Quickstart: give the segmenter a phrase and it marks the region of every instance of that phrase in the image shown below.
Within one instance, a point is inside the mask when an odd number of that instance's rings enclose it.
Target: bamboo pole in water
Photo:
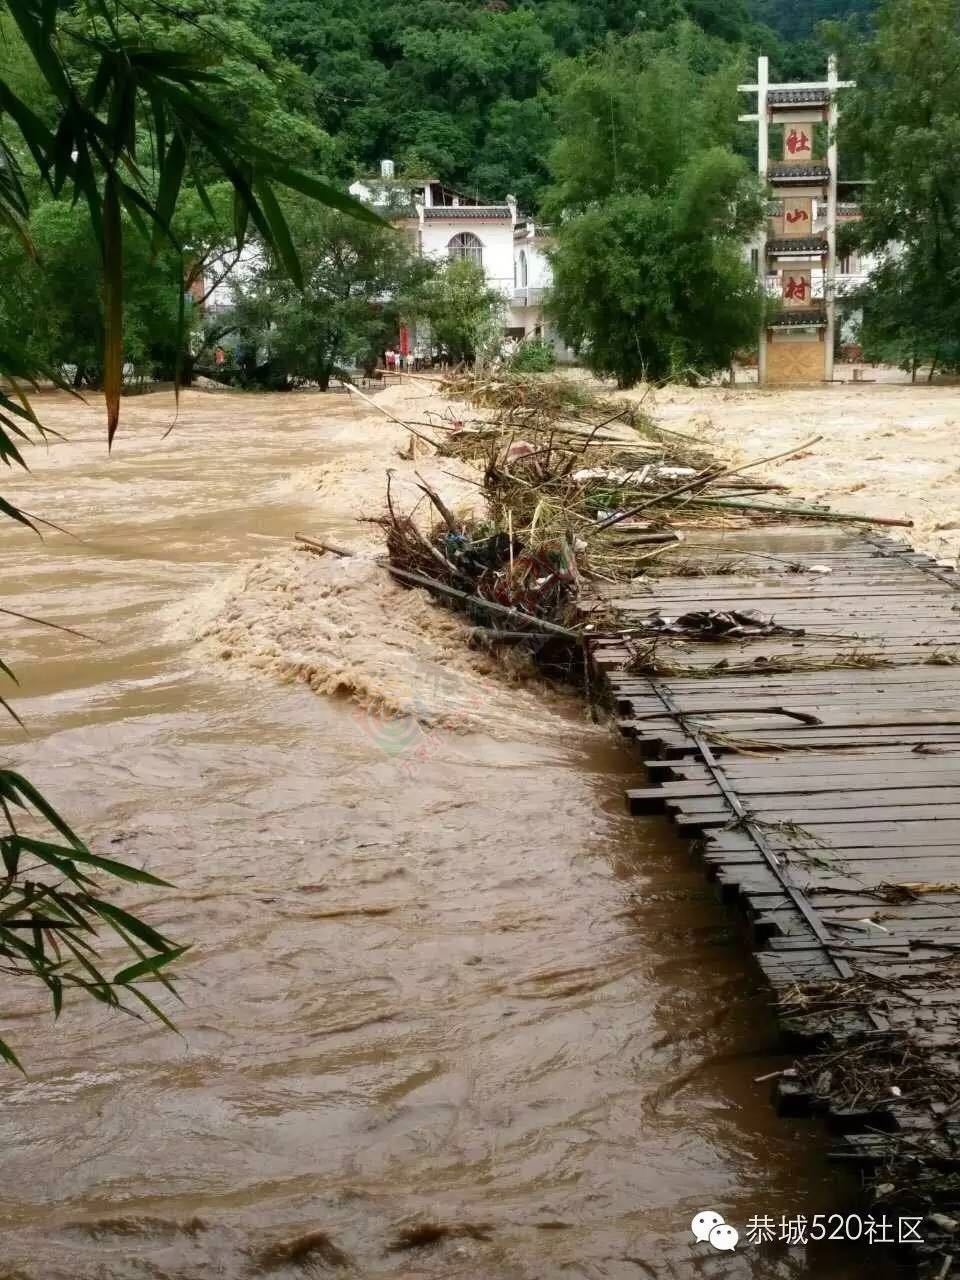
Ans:
[[[355,551],[340,546],[336,544],[326,542],[298,533],[294,533],[295,540],[302,544],[309,549],[320,554],[328,552],[344,558],[356,555]]]
[[[406,581],[498,615],[506,617],[517,623],[530,624],[531,630],[562,637],[579,643],[580,639],[578,633],[542,618],[533,616],[515,608],[501,605],[481,597],[467,593],[426,576],[396,567],[385,563],[383,567],[396,577]]]

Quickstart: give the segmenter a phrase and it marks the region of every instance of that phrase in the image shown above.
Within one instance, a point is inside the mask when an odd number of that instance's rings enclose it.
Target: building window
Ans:
[[[482,267],[482,255],[483,249],[482,242],[473,233],[460,233],[451,238],[447,247],[448,257],[452,260],[469,260]]]
[[[527,287],[528,281],[528,266],[525,251],[521,249],[518,256],[519,286],[523,288]]]

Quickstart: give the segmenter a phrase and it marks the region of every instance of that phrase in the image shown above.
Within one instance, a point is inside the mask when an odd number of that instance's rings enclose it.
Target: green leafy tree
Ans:
[[[879,0],[755,0],[755,15],[760,22],[767,24],[790,42],[800,42],[809,38],[821,22],[833,20],[847,21],[851,19],[862,22],[870,17],[879,6]]]
[[[845,104],[843,123],[845,140],[862,155],[869,183],[864,190],[863,220],[857,229],[860,245],[879,254],[884,262],[863,297],[865,346],[875,352],[901,352],[897,363],[956,364],[960,311],[960,82],[955,71],[960,62],[960,4],[955,0],[890,0],[879,10],[875,38],[860,49],[855,68],[858,86]]]
[[[448,260],[441,264],[434,275],[413,292],[407,305],[410,312],[429,321],[434,344],[445,348],[454,362],[486,362],[496,354],[503,332],[504,299],[499,292],[487,286],[482,266],[468,260]]]
[[[960,331],[945,325],[939,306],[943,282],[922,274],[923,263],[910,256],[897,257],[890,255],[878,268],[856,299],[863,311],[859,339],[865,358],[871,361],[895,365],[911,373],[914,382],[920,368],[926,365],[931,382],[938,368],[954,370],[960,368]],[[960,285],[960,269],[950,269],[950,275],[955,287]]]
[[[553,347],[548,343],[534,339],[529,339],[520,343],[516,350],[509,360],[509,366],[514,372],[533,373],[544,373],[553,370],[556,365],[556,357]]]
[[[275,258],[267,258],[248,280],[236,284],[232,324],[248,351],[266,351],[271,380],[316,382],[326,391],[332,376],[358,365],[370,368],[385,345],[395,338],[404,299],[416,291],[433,268],[415,253],[408,240],[400,231],[364,224],[334,211],[327,211],[299,202],[289,215],[304,274],[303,289],[294,287]]]
[[[205,97],[211,107],[230,122],[233,132],[256,140],[259,146],[279,159],[328,174],[336,170],[339,160],[338,147],[318,122],[314,88],[308,76],[297,66],[276,56],[265,34],[262,0],[231,0],[228,7],[216,0],[193,0],[188,10],[149,0],[126,0],[115,21],[118,38],[129,45],[161,49],[208,64],[212,51],[216,51],[216,76],[206,82]],[[88,78],[92,59],[84,42],[66,46],[71,69],[77,77]],[[86,0],[82,0],[62,21],[65,32],[78,20],[82,34],[86,23]],[[206,158],[197,156],[202,171],[206,171]]]
[[[556,137],[551,100],[545,92],[534,98],[499,100],[490,111],[487,136],[481,156],[473,171],[479,192],[489,193],[501,199],[507,193],[515,195],[522,211],[538,210],[541,202],[541,193],[549,179],[548,158]]]
[[[102,271],[98,260],[95,236],[86,209],[63,199],[40,201],[31,213],[26,229],[37,256],[25,256],[19,242],[9,234],[0,234],[0,269],[5,283],[0,298],[0,333],[21,332],[27,355],[37,368],[59,369],[71,366],[74,387],[102,388],[105,328]],[[124,364],[130,364],[140,377],[172,377],[181,344],[188,338],[193,309],[189,304],[182,318],[179,309],[181,257],[168,246],[153,255],[145,239],[133,234],[128,239],[123,275],[124,306],[121,349]]]
[[[738,68],[718,45],[687,25],[661,37],[636,37],[587,61],[571,74],[559,110],[561,138],[553,157],[554,184],[548,199],[557,219],[551,311],[565,340],[583,353],[594,370],[628,386],[640,380],[705,375],[727,366],[736,350],[755,341],[764,303],[754,275],[742,257],[742,245],[762,215],[761,192],[746,163],[732,152],[737,110],[735,85]]]

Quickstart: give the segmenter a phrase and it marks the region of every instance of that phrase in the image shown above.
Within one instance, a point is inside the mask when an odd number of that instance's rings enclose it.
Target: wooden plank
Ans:
[[[751,646],[739,645],[720,653],[703,645],[658,645],[656,651],[659,670],[639,674],[638,679],[651,674],[661,680],[692,679],[706,689],[708,681],[725,672],[746,680],[755,672],[770,671],[770,664],[809,658],[823,664],[818,671],[841,672],[848,669],[838,664],[845,654],[882,660],[886,665],[864,668],[876,672],[898,668],[925,671],[932,667],[945,670],[952,669],[960,659],[960,646],[953,642],[946,644],[910,643],[893,645],[889,643],[867,645],[856,639],[849,642],[833,641],[829,645],[808,640],[807,644],[773,639],[754,641]],[[942,663],[931,661],[932,654],[947,654],[950,660]],[[682,668],[679,673],[669,673],[670,666]]]
[[[760,608],[766,612],[779,608],[781,602],[790,607],[809,602],[812,611],[821,607],[842,609],[859,607],[891,611],[904,609],[914,603],[949,608],[957,603],[960,593],[955,589],[936,580],[908,582],[901,578],[889,578],[883,583],[870,583],[859,576],[836,575],[834,579],[820,586],[810,585],[799,590],[784,583],[754,584],[735,589],[712,583],[697,591],[662,592],[655,590],[651,596],[644,595],[637,597],[649,607],[650,598],[659,607],[665,599],[671,602],[671,611],[691,601],[701,600],[713,607],[717,597],[727,597],[719,605],[736,608],[740,600],[757,601]]]
[[[844,824],[818,821],[815,815],[807,815],[802,826],[815,832],[816,839],[829,850],[839,853],[861,850],[944,848],[951,850],[951,856],[960,856],[960,821],[948,819],[941,822],[934,820],[898,821],[866,821]],[[749,836],[731,832],[710,835],[711,848],[740,849],[751,846]],[[779,852],[798,852],[798,841],[773,829],[765,829],[763,835],[768,844]],[[809,850],[818,857],[824,850],[819,845]]]
[[[960,748],[948,754],[925,755],[901,748],[900,755],[893,754],[898,750],[894,745],[881,755],[847,753],[839,762],[832,753],[772,754],[759,757],[732,754],[724,756],[721,766],[725,775],[736,782],[738,790],[765,789],[768,784],[790,786],[794,783],[801,789],[811,783],[835,781],[843,787],[849,779],[851,786],[869,786],[875,776],[890,776],[890,771],[896,769],[895,777],[921,778],[934,774],[955,777],[960,760]],[[711,776],[702,761],[686,759],[667,762],[651,762],[646,768],[654,780],[675,772],[679,776],[661,785],[676,785],[685,781],[695,782]]]
[[[851,811],[862,808],[875,812],[913,808],[937,809],[941,806],[960,805],[960,783],[897,788],[895,784],[885,789],[867,790],[802,791],[791,793],[760,794],[750,793],[744,788],[738,788],[737,793],[747,811],[765,816],[780,809],[805,813]],[[719,789],[715,787],[710,793],[681,796],[667,795],[664,802],[690,813],[707,812],[718,807]],[[701,784],[669,784],[675,786],[697,786]],[[660,792],[660,788],[650,790]]]
[[[835,748],[856,751],[868,746],[885,746],[894,750],[923,752],[919,750],[925,743],[949,747],[952,755],[960,737],[960,726],[917,725],[829,726],[816,729],[748,725],[729,726],[722,734],[714,727],[704,728],[705,736],[716,735],[730,738],[732,746],[725,748],[732,751],[741,743],[743,752],[757,753],[749,744],[754,741],[778,753],[807,750],[822,752]],[[676,746],[682,753],[689,750],[690,737],[671,724],[662,726],[627,718],[623,723],[627,732],[639,738],[662,741],[666,745]]]
[[[960,730],[960,708],[917,709],[911,713],[906,707],[861,708],[859,704],[850,707],[841,705],[835,709],[828,705],[804,706],[802,714],[816,717],[819,723],[811,724],[785,713],[771,711],[767,714],[747,706],[742,713],[730,708],[714,712],[680,711],[693,727],[713,731],[745,733],[761,729],[778,729],[782,727],[785,731],[815,733],[856,728],[878,729],[893,728],[913,731],[928,728]],[[655,729],[676,725],[678,718],[665,714],[662,704],[655,712],[627,715],[643,731],[645,727]]]
[[[750,710],[762,715],[775,710],[824,717],[821,709],[828,705],[834,712],[881,709],[886,713],[893,711],[927,711],[948,708],[954,710],[960,706],[960,690],[929,688],[919,685],[900,692],[828,690],[791,694],[744,690],[714,694],[677,693],[666,685],[665,690],[683,715],[712,716],[727,713],[744,714]],[[648,690],[638,691],[614,690],[616,701],[630,708],[636,717],[664,714],[664,703],[659,695]]]
[[[831,847],[811,850],[808,858],[799,850],[791,850],[788,858],[778,851],[783,860],[778,878],[810,891],[839,893],[848,890],[866,894],[882,885],[919,884],[956,886],[960,881],[960,867],[954,845],[916,847],[908,857],[888,847],[870,847],[845,850]],[[767,867],[758,850],[706,849],[701,855],[705,863],[730,873],[752,875],[753,869]]]
[[[914,919],[889,918],[882,921],[879,928],[868,926],[854,927],[850,922],[840,923],[828,916],[830,933],[839,938],[854,939],[858,937],[888,937],[896,941],[908,940],[920,949],[926,949],[938,945],[945,951],[955,945],[960,955],[960,920],[941,916],[937,917],[918,917]]]
[[[942,748],[947,747],[951,756],[960,742],[957,730],[919,727],[913,731],[889,727],[856,730],[846,729],[826,731],[817,739],[795,732],[788,734],[778,730],[764,729],[729,731],[719,735],[705,734],[719,752],[732,754],[749,753],[761,759],[766,750],[780,754],[786,746],[798,752],[831,750],[837,753],[852,752],[860,753],[866,748],[884,748],[897,754],[905,750],[915,750],[917,754],[933,756]],[[634,738],[642,751],[666,758],[683,757],[689,751],[689,740],[678,729],[652,731],[632,721],[620,721],[621,731]]]
[[[896,822],[912,829],[909,825],[930,820],[943,821],[960,818],[960,803],[947,806],[906,806],[899,809],[895,806],[878,810],[874,807],[845,810],[841,809],[811,813],[802,807],[764,812],[761,820],[772,823],[796,823],[809,830],[813,836],[818,836],[822,827],[829,825],[860,825],[869,822],[879,814],[896,813]],[[700,829],[727,825],[734,817],[731,808],[706,810],[694,812],[678,807],[672,814],[674,822],[681,828],[691,827]],[[913,847],[905,836],[904,847]]]
[[[743,676],[727,684],[716,679],[677,680],[669,677],[662,677],[657,683],[680,702],[689,705],[702,700],[717,701],[744,698],[776,702],[784,701],[797,702],[840,697],[847,699],[904,700],[915,694],[925,695],[936,692],[950,698],[960,697],[960,668],[922,667],[906,669],[922,673],[908,683],[893,683],[874,677],[868,682],[856,682],[845,680],[843,669],[821,674],[817,682],[786,682],[782,676],[777,683],[757,676]],[[639,700],[658,696],[649,679],[628,680],[610,677],[607,682],[615,696]]]
[[[947,705],[960,706],[960,684],[953,688],[944,686],[919,684],[896,690],[835,688],[805,691],[767,691],[742,688],[738,691],[702,692],[678,692],[666,684],[665,688],[681,710],[687,715],[712,714],[729,710],[767,710],[772,707],[809,713],[826,704],[834,708],[874,707],[927,710]],[[650,690],[614,689],[618,701],[628,702],[638,709],[659,709],[662,715],[663,704],[658,694]]]
[[[764,664],[801,659],[815,659],[822,665],[815,670],[823,671],[855,669],[875,671],[888,670],[907,661],[920,666],[942,666],[948,670],[955,662],[931,662],[931,653],[939,651],[957,652],[956,639],[942,637],[938,631],[937,638],[927,644],[908,639],[870,637],[869,644],[858,634],[844,638],[809,636],[802,638],[775,636],[741,641],[713,642],[682,640],[676,637],[637,636],[637,642],[646,645],[657,639],[656,652],[659,659],[691,662],[697,659],[710,674],[723,674],[725,669],[735,665],[744,668],[739,672],[726,671],[727,675],[767,670]],[[862,662],[871,661],[875,664],[854,668],[843,667],[842,662],[845,654],[857,654]],[[633,653],[626,650],[620,662],[632,661]],[[689,678],[680,673],[667,678]],[[638,676],[650,673],[637,671]]]
[[[778,711],[763,712],[746,707],[742,715],[732,710],[701,714],[684,712],[680,707],[678,715],[670,714],[661,704],[655,711],[641,714],[628,714],[624,718],[634,723],[642,731],[672,728],[679,724],[681,717],[693,727],[716,731],[727,725],[738,732],[778,729],[808,736],[850,729],[901,729],[912,732],[930,729],[960,730],[960,708],[940,708],[933,710],[917,710],[911,715],[904,707],[876,708],[812,706],[803,708],[803,714],[816,716],[818,722],[812,723]]]
[[[888,539],[817,534],[802,544],[807,563],[827,562],[834,572],[817,579],[754,566],[731,575],[656,580],[641,594],[634,587],[604,592],[628,629],[659,608],[667,617],[704,608],[754,608],[806,633],[802,639],[772,637],[719,643],[677,637],[657,639],[657,659],[698,674],[658,677],[656,688],[645,676],[621,669],[631,653],[622,637],[594,650],[595,664],[642,756],[665,756],[649,768],[652,786],[630,789],[632,807],[665,806],[679,825],[713,823],[700,846],[704,865],[724,897],[744,903],[758,939],[772,939],[756,959],[776,991],[804,982],[832,981],[850,969],[892,978],[898,984],[889,1022],[920,1046],[942,1048],[945,1067],[951,1066],[960,1023],[960,935],[960,666],[944,665],[944,658],[960,654],[960,580],[933,576],[933,562]],[[731,807],[689,733],[699,728],[719,760],[721,778],[758,822],[757,835],[784,866],[772,868],[748,830],[730,828]],[[791,1026],[810,1035],[870,1030],[862,1014],[791,1016]],[[762,661],[801,658],[833,663],[852,653],[877,653],[889,665],[774,671]],[[894,882],[957,887],[895,905],[870,891]],[[880,1134],[863,1141],[851,1133],[845,1152],[862,1161],[891,1158],[896,1145]],[[904,1133],[934,1135],[934,1116],[923,1104],[895,1104]],[[860,1110],[833,1106],[835,1124],[861,1124],[873,1113],[867,1099]],[[803,893],[823,936],[819,937],[786,890]],[[809,727],[779,713],[782,709],[816,715],[822,723]],[[762,550],[764,534],[742,532],[738,539]],[[951,1157],[950,1135],[936,1136],[936,1153]],[[957,985],[942,989],[943,976],[956,964]],[[730,563],[739,551],[724,545],[716,559]],[[799,823],[799,837],[777,823]],[[748,755],[728,748],[740,741]],[[673,702],[666,709],[657,688]]]
[[[738,692],[744,689],[769,691],[774,690],[787,696],[799,696],[818,689],[828,692],[840,687],[872,690],[931,684],[951,690],[960,687],[960,667],[930,664],[904,667],[880,668],[837,668],[813,671],[775,672],[760,666],[744,674],[729,674],[719,669],[706,683],[703,678],[665,677],[660,680],[679,696],[708,689],[711,693]],[[648,677],[620,673],[609,676],[612,687],[632,682],[638,687],[650,687]]]
[[[919,704],[938,697],[940,705],[960,706],[960,681],[955,687],[933,684],[919,684],[898,687],[894,693],[879,687],[848,689],[843,687],[789,690],[785,689],[757,689],[745,685],[737,689],[713,691],[701,687],[701,691],[678,690],[668,681],[661,681],[662,687],[684,713],[697,707],[705,707],[714,710],[727,706],[749,704],[782,706],[792,710],[805,710],[810,706],[829,701],[838,706],[859,705],[903,705],[916,698]],[[634,706],[645,708],[656,699],[663,706],[657,694],[648,689],[627,689],[611,683],[610,688],[614,701],[630,701]]]
[[[905,803],[931,803],[943,793],[960,795],[960,770],[933,771],[897,774],[881,771],[871,774],[856,774],[833,777],[827,774],[801,777],[764,778],[754,781],[737,780],[736,792],[753,810],[797,795],[799,803],[816,805],[829,803],[833,807],[848,807],[859,804],[889,805],[893,796],[903,795]],[[663,782],[659,786],[628,791],[628,797],[692,801],[694,809],[702,799],[712,799],[719,792],[716,784],[708,774],[702,781]]]
[[[819,631],[859,631],[874,625],[880,636],[915,633],[920,635],[934,621],[948,633],[957,629],[958,615],[954,604],[944,600],[942,608],[929,608],[929,618],[924,618],[924,606],[919,603],[923,597],[918,597],[916,606],[902,600],[900,608],[868,610],[862,619],[858,617],[855,606],[832,609],[791,601],[768,602],[752,599],[724,602],[706,600],[689,609],[679,602],[656,601],[656,608],[632,608],[619,601],[612,602],[621,612],[621,616],[631,630],[653,627],[659,615],[676,621],[677,617],[700,612],[754,611],[781,624],[803,627],[804,633],[814,635]],[[653,629],[646,638],[661,637],[666,640],[683,640],[689,643],[708,643],[717,647],[769,638],[796,639],[801,637],[750,635],[732,635],[727,638],[703,636],[694,632],[675,632]]]

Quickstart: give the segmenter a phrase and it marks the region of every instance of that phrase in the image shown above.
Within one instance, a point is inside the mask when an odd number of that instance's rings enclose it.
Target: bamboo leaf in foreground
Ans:
[[[168,887],[168,882],[150,873],[92,852],[31,783],[12,770],[0,770],[0,810],[6,818],[8,834],[0,837],[0,855],[6,875],[0,879],[0,961],[8,974],[36,980],[47,990],[55,1018],[61,1012],[68,991],[80,992],[111,1008],[136,1014],[123,1000],[130,996],[166,1026],[173,1027],[168,1015],[136,987],[141,980],[157,982],[176,995],[166,971],[186,950],[134,914],[103,896],[105,882],[98,875],[135,884]],[[99,959],[105,928],[134,958],[132,963],[118,966],[112,980],[104,972]],[[23,1069],[12,1049],[0,1041],[0,1060]],[[34,833],[39,823],[46,824],[54,839]],[[14,821],[14,811],[24,814]]]
[[[29,194],[39,185],[85,209],[103,267],[103,379],[109,448],[119,424],[124,356],[123,326],[124,224],[158,248],[165,238],[182,254],[171,227],[187,171],[211,220],[215,213],[204,182],[224,177],[235,191],[236,239],[241,244],[251,221],[268,250],[299,283],[301,265],[274,187],[286,187],[367,223],[381,223],[379,216],[321,179],[283,162],[224,118],[204,91],[225,85],[216,68],[221,49],[197,54],[125,41],[122,28],[127,11],[104,0],[85,0],[69,10],[54,0],[7,0],[7,11],[25,45],[28,69],[49,93],[50,109],[41,116],[5,80],[0,82],[0,224],[18,236],[25,254],[34,253],[28,234]],[[173,989],[167,971],[186,949],[105,896],[109,880],[165,887],[161,878],[92,852],[33,784],[14,770],[0,768],[0,812],[7,831],[0,839],[0,960],[9,976],[36,980],[48,991],[55,1017],[72,990],[110,1007],[135,1012],[120,1002],[127,995],[170,1028],[169,1016],[136,985],[143,979]],[[8,338],[0,348],[0,373],[8,387],[0,393],[0,463],[26,468],[21,446],[33,430],[41,440],[47,434],[20,386],[35,389],[42,380],[68,391],[60,369],[41,367]],[[136,959],[117,968],[112,981],[101,972],[99,948],[105,932]],[[0,496],[0,514],[37,533],[44,521]],[[83,50],[87,72],[79,78],[67,60],[67,48]],[[23,1070],[16,1053],[0,1038],[0,1060]],[[182,287],[177,340],[185,333]],[[14,676],[0,660],[0,676]]]

